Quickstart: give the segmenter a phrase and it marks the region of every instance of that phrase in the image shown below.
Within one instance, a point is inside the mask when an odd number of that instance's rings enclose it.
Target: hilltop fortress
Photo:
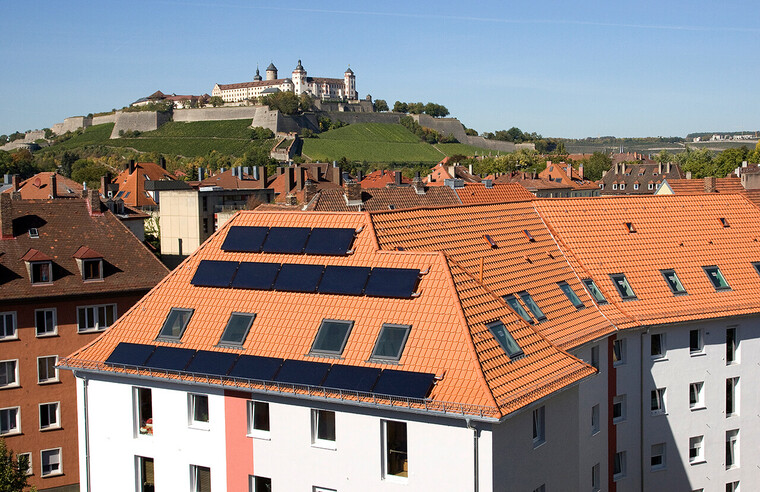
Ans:
[[[272,62],[266,69],[266,77],[263,81],[258,68],[252,81],[232,84],[215,84],[211,96],[219,96],[227,103],[241,102],[275,92],[285,91],[293,92],[297,95],[307,94],[318,99],[335,99],[351,101],[358,100],[358,94],[356,90],[356,78],[354,73],[349,67],[344,73],[343,79],[335,78],[309,77],[299,58],[297,66],[293,69],[291,78],[278,78],[278,70]]]

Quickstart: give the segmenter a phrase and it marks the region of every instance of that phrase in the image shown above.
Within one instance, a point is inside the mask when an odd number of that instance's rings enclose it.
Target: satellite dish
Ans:
[[[35,187],[40,188],[41,186],[41,180],[38,176],[34,181],[33,184]]]

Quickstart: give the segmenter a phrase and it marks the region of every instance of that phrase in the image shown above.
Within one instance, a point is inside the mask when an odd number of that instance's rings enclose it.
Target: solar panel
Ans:
[[[257,289],[262,290],[271,290],[278,272],[281,264],[275,263],[245,262],[241,262],[232,284],[233,288]]]
[[[238,354],[222,352],[208,351],[199,350],[188,366],[186,370],[190,372],[221,376],[225,376],[237,359]]]
[[[262,252],[273,253],[287,253],[298,254],[302,253],[310,232],[310,228],[280,227],[271,227],[262,248]]]
[[[322,386],[329,388],[367,392],[371,391],[381,372],[379,368],[364,367],[334,364]]]
[[[177,371],[181,371],[185,369],[195,353],[195,350],[191,349],[174,347],[158,346],[145,364],[145,367],[156,369],[172,370]]]
[[[244,355],[240,355],[235,364],[228,374],[229,376],[266,381],[272,380],[283,362],[281,358],[276,358]]]
[[[384,268],[373,268],[364,291],[364,295],[379,297],[408,298],[414,293],[418,281],[419,269],[406,269]]]
[[[135,366],[143,366],[145,362],[153,352],[156,347],[153,345],[133,344],[133,343],[120,342],[105,362],[108,364],[121,364]]]
[[[317,255],[346,255],[354,239],[355,230],[351,228],[313,228],[303,253]]]
[[[328,265],[325,270],[319,285],[318,289],[320,293],[356,295],[361,295],[363,291],[371,270],[369,267],[360,267]]]
[[[285,262],[282,266],[276,280],[274,288],[280,291],[309,292],[315,292],[318,284],[322,275],[323,265],[286,264]]]
[[[191,282],[192,285],[212,287],[229,287],[232,280],[238,267],[238,262],[234,262],[211,260],[202,260],[198,266]]]
[[[425,398],[429,392],[434,382],[434,374],[393,370],[385,368],[382,372],[373,390],[374,393],[394,396],[414,398]]]
[[[223,244],[221,248],[223,251],[246,252],[259,252],[268,232],[268,227],[259,227],[231,226],[226,236]]]
[[[276,378],[278,382],[297,384],[315,386],[319,386],[325,378],[330,367],[328,363],[294,360],[289,359],[284,361]]]

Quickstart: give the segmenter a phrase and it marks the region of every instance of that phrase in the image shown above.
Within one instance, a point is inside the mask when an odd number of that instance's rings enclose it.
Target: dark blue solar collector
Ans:
[[[198,350],[186,370],[189,372],[220,376],[226,376],[238,357],[238,354],[222,352],[208,351]]]
[[[414,293],[418,281],[419,273],[419,269],[406,269],[384,268],[373,268],[366,286],[363,293],[368,296],[381,297],[404,298],[409,298]]]
[[[326,363],[296,360],[287,359],[283,363],[276,377],[276,381],[286,383],[315,386],[320,386],[330,368],[330,364]]]
[[[192,349],[174,347],[158,346],[145,364],[146,368],[180,371],[185,370],[196,351]]]
[[[343,365],[333,364],[329,373],[322,386],[330,388],[363,392],[370,392],[375,384],[381,372],[379,368],[366,367]]]
[[[389,369],[384,369],[372,391],[378,394],[421,399],[425,398],[428,394],[434,382],[434,374],[393,370]]]
[[[328,265],[325,270],[317,290],[321,293],[334,294],[361,295],[363,291],[371,270],[369,267],[339,266],[335,265]]]
[[[350,228],[313,228],[310,236],[304,250],[304,254],[321,255],[346,255],[354,239],[355,230]]]
[[[259,252],[266,237],[268,232],[268,227],[263,227],[231,226],[221,248],[223,251],[244,252]]]
[[[304,247],[311,231],[311,228],[279,227],[271,227],[261,250],[267,253],[280,253],[299,254],[303,253]]]
[[[285,263],[280,270],[274,286],[275,290],[297,292],[315,292],[320,281],[324,267],[320,265],[291,264]]]
[[[229,287],[238,268],[238,262],[221,261],[213,260],[202,260],[198,266],[194,275],[191,281],[192,285],[212,287]]]
[[[255,356],[241,355],[233,367],[229,372],[229,376],[234,377],[265,381],[272,381],[284,359],[276,358]]]
[[[122,342],[120,342],[107,359],[105,364],[120,364],[134,366],[143,366],[146,361],[153,352],[156,346],[152,345],[137,344]]]
[[[275,279],[280,268],[280,263],[241,262],[232,284],[233,288],[268,290],[272,289]]]

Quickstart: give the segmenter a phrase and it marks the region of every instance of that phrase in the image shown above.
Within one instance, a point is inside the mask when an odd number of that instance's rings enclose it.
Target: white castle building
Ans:
[[[314,97],[325,99],[358,100],[358,95],[356,89],[355,75],[349,67],[345,72],[343,79],[335,78],[309,77],[300,60],[292,73],[291,78],[278,78],[278,70],[271,62],[266,71],[266,78],[263,80],[257,67],[253,81],[233,84],[215,84],[211,96],[220,96],[226,102],[237,102],[279,91],[289,91],[299,95],[306,93]]]

